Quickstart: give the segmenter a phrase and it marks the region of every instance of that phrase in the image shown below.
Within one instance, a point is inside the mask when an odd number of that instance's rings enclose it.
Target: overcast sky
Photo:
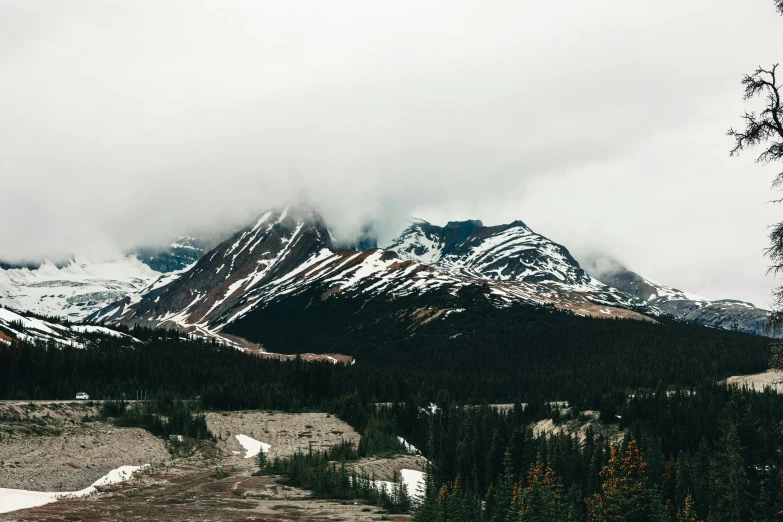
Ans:
[[[134,2],[1,0],[0,11],[0,258],[13,261],[82,254],[102,255],[134,245],[156,243],[193,230],[220,230],[295,197],[309,196],[338,233],[347,237],[365,221],[376,220],[383,235],[401,229],[410,214],[438,223],[476,217],[491,225],[521,219],[535,230],[567,246],[581,260],[606,254],[651,279],[714,298],[734,297],[765,305],[776,280],[765,276],[768,226],[783,217],[783,207],[771,205],[770,181],[781,166],[756,166],[753,153],[729,159],[728,126],[740,126],[742,73],[783,60],[783,23],[771,0],[417,1],[138,1]]]

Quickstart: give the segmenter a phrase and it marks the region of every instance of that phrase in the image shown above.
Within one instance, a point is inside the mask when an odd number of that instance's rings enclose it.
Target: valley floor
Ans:
[[[172,458],[161,440],[138,428],[121,428],[99,421],[85,422],[98,408],[75,405],[34,406],[36,412],[12,416],[6,407],[4,421],[0,421],[0,457],[3,461],[0,488],[40,491],[75,491],[87,487],[111,469],[125,465],[147,465],[127,481],[97,488],[100,493],[82,498],[62,498],[42,506],[0,514],[0,521],[82,520],[86,522],[129,519],[171,521],[177,520],[274,521],[288,520],[331,521],[410,520],[408,516],[384,514],[379,508],[356,503],[310,499],[310,492],[284,485],[277,476],[251,476],[257,469],[253,458],[248,458],[244,435],[267,444],[269,458],[289,456],[297,450],[327,448],[344,440],[358,442],[359,436],[349,425],[330,415],[318,413],[292,414],[262,411],[208,413],[207,418],[209,429],[218,439],[217,443],[188,457]],[[396,469],[423,469],[424,459],[407,456],[394,459],[369,459],[357,463],[357,467],[372,469],[378,480],[389,480]],[[9,490],[0,490],[0,505],[3,494],[10,495]]]
[[[0,515],[0,520],[29,521],[81,520],[86,522],[136,520],[165,521],[202,520],[239,521],[281,521],[285,520],[332,521],[410,520],[408,516],[383,515],[378,508],[356,504],[311,499],[308,491],[279,484],[279,477],[254,477],[250,475],[255,468],[250,462],[229,461],[201,462],[174,462],[163,468],[149,469],[130,481],[107,488],[106,492],[94,498],[63,500],[35,508]]]
[[[779,393],[783,393],[783,372],[770,371],[757,374],[734,376],[727,378],[726,383],[742,387],[746,387],[759,391],[763,391],[768,386]]]

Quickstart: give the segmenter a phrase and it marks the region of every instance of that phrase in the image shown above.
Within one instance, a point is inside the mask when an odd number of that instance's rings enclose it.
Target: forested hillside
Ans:
[[[421,323],[421,310],[408,316],[391,316],[381,302],[366,305],[362,311],[310,306],[298,315],[284,308],[266,310],[271,323],[244,321],[245,335],[262,341],[268,349],[292,352],[342,352],[357,356],[356,365],[265,359],[206,341],[183,339],[180,333],[138,328],[127,330],[138,342],[125,337],[93,336],[87,350],[53,344],[0,343],[0,399],[66,399],[83,390],[95,398],[133,398],[135,391],[194,399],[205,409],[267,408],[287,411],[318,410],[333,412],[363,432],[370,426],[407,439],[422,450],[432,464],[425,500],[415,516],[421,520],[537,520],[521,515],[545,508],[550,520],[604,520],[591,513],[614,502],[641,502],[650,513],[665,517],[637,520],[677,520],[681,513],[694,517],[686,520],[771,520],[781,502],[780,451],[776,425],[783,416],[783,399],[775,394],[735,391],[714,382],[731,374],[763,371],[769,359],[769,339],[663,320],[659,323],[585,318],[546,307],[516,306],[485,313],[459,310],[459,295],[449,303],[454,311]],[[624,442],[614,451],[605,435],[589,432],[583,443],[567,436],[535,436],[529,423],[545,418],[576,419],[587,409],[598,410],[602,422],[616,425]],[[637,459],[644,472],[616,492],[606,490],[608,473],[625,473],[623,466]],[[356,321],[337,326],[329,312],[357,317]],[[513,409],[500,411],[485,404],[514,401]],[[556,400],[569,400],[570,407],[561,411],[549,403]]]
[[[449,520],[464,522],[486,520],[520,521],[611,520],[655,521],[776,521],[783,510],[779,421],[783,415],[783,398],[775,394],[734,390],[710,382],[692,389],[668,394],[662,389],[640,396],[609,399],[623,438],[618,447],[610,446],[610,441],[589,429],[584,440],[563,435],[536,436],[528,423],[537,416],[519,406],[506,415],[490,408],[459,408],[444,395],[436,412],[422,414],[414,425],[405,425],[410,416],[402,405],[387,411],[425,451],[433,465],[423,505],[415,518],[422,521]]]
[[[93,396],[116,396],[140,388],[211,397],[213,407],[284,407],[321,405],[323,401],[353,390],[386,401],[404,400],[410,395],[433,401],[439,390],[447,390],[457,401],[494,402],[567,400],[588,407],[597,407],[602,397],[610,392],[655,388],[660,381],[667,386],[694,386],[706,378],[719,379],[734,374],[759,372],[766,368],[769,357],[769,339],[673,322],[655,324],[641,321],[589,319],[543,307],[517,306],[484,314],[481,310],[450,313],[421,325],[409,317],[390,318],[379,304],[369,304],[345,330],[326,313],[305,311],[300,317],[280,308],[270,324],[258,322],[256,338],[268,349],[290,353],[345,353],[355,356],[358,363],[348,368],[339,365],[286,363],[259,359],[213,343],[183,340],[178,333],[135,328],[131,334],[145,343],[131,343],[123,339],[104,338],[95,349],[86,350],[25,344],[0,345],[0,396],[4,398],[70,398],[76,391],[89,390]]]
[[[354,356],[361,367],[383,369],[385,373],[401,375],[408,383],[420,383],[431,390],[452,389],[455,398],[509,402],[515,399],[565,400],[594,402],[611,390],[634,388],[654,388],[660,380],[666,384],[694,385],[706,377],[720,379],[732,374],[762,372],[769,360],[769,339],[661,319],[658,323],[631,320],[586,318],[547,307],[518,306],[496,309],[471,295],[443,295],[437,308],[424,307],[413,298],[390,301],[323,300],[304,294],[281,305],[269,307],[232,324],[226,331],[263,344],[269,351],[332,353],[345,353]],[[299,299],[313,304],[300,307]]]

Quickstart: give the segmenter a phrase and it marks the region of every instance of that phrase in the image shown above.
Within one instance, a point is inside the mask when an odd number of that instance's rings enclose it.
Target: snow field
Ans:
[[[43,492],[13,489],[0,488],[0,513],[6,513],[23,509],[27,509],[40,506],[54,502],[61,498],[70,497],[82,497],[90,495],[96,492],[98,486],[105,486],[126,481],[132,478],[133,474],[144,466],[123,466],[113,470],[93,483],[90,487],[74,492]]]
[[[409,497],[412,499],[423,496],[425,483],[425,473],[421,471],[406,469],[402,469],[400,472],[401,479],[406,488]],[[392,493],[393,482],[376,480],[374,484],[376,487],[385,489],[387,493]]]
[[[246,451],[245,459],[253,458],[261,452],[268,453],[271,447],[271,445],[257,440],[242,434],[238,434],[234,436]]]

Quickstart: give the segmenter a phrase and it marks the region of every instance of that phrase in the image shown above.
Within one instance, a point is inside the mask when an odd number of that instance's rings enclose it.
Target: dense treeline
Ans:
[[[259,466],[259,474],[285,475],[285,484],[311,490],[314,497],[348,500],[359,500],[365,503],[376,505],[392,513],[407,513],[411,508],[411,500],[404,484],[398,474],[390,485],[383,484],[365,473],[359,473],[346,467],[346,459],[336,459],[335,452],[326,453],[311,451],[307,453],[298,452],[288,458],[276,458],[271,461],[256,459]]]
[[[443,295],[437,309],[464,310],[445,314],[421,324],[436,297],[428,296],[427,306],[414,297],[398,298],[393,301],[341,299],[336,295],[322,302],[319,296],[304,294],[253,312],[227,328],[228,332],[259,342],[269,350],[285,353],[308,351],[351,354],[363,367],[382,368],[398,382],[431,383],[431,392],[453,388],[454,397],[461,400],[486,399],[499,402],[511,402],[517,398],[547,400],[596,400],[608,390],[631,388],[654,388],[658,383],[692,385],[707,377],[718,379],[737,374],[763,371],[769,362],[769,339],[662,319],[657,324],[650,321],[584,318],[549,307],[513,306],[498,309],[482,298],[470,294],[455,296]]]
[[[783,397],[770,392],[758,393],[707,383],[692,390],[667,394],[662,390],[642,396],[619,398],[610,405],[619,417],[620,447],[613,447],[608,433],[600,434],[588,430],[583,440],[565,435],[535,435],[521,404],[505,414],[489,407],[460,407],[443,396],[435,413],[421,412],[413,424],[405,405],[393,405],[381,414],[396,419],[401,430],[423,450],[432,463],[423,505],[417,516],[418,520],[486,521],[549,520],[619,520],[616,513],[623,513],[626,521],[669,520],[753,521],[778,520],[783,516],[780,434],[776,428],[783,415]],[[632,506],[639,510],[634,516]]]
[[[149,400],[129,404],[122,400],[108,400],[101,404],[100,414],[102,418],[112,418],[115,425],[122,427],[140,427],[167,440],[175,436],[178,441],[184,438],[191,438],[198,441],[210,439],[214,436],[209,432],[205,417],[196,401],[183,401],[174,399],[172,395],[165,393],[159,393]]]
[[[516,306],[485,314],[466,311],[433,320],[405,336],[394,335],[400,325],[371,322],[356,335],[341,337],[331,328],[318,335],[318,322],[311,331],[278,325],[278,331],[288,331],[293,340],[289,344],[269,347],[285,352],[349,353],[358,359],[354,366],[264,360],[207,342],[187,341],[172,333],[134,329],[133,334],[146,342],[129,344],[121,339],[103,338],[97,347],[86,350],[26,344],[0,345],[0,398],[70,398],[78,391],[86,391],[94,397],[134,397],[135,390],[170,391],[184,397],[200,395],[205,408],[241,408],[262,407],[289,410],[326,407],[336,402],[404,401],[411,395],[422,401],[434,400],[439,390],[448,390],[454,399],[467,402],[495,402],[568,400],[582,407],[597,407],[607,394],[655,387],[660,380],[667,386],[691,386],[705,379],[764,370],[769,359],[769,339],[673,322],[654,324],[642,321],[589,319],[543,308]]]

